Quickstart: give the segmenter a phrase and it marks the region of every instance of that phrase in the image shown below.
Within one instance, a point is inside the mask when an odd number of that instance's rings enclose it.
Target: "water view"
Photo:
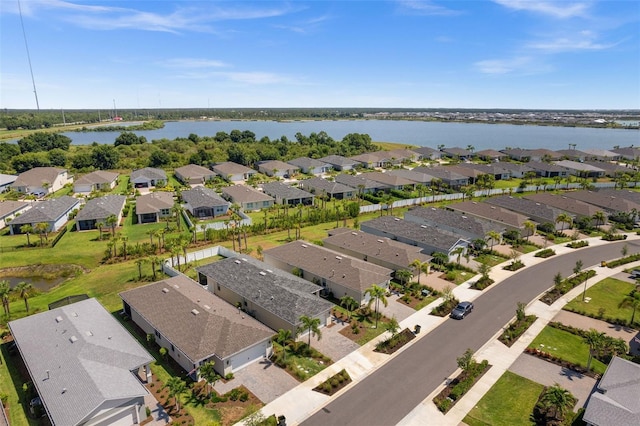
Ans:
[[[623,147],[640,144],[640,131],[632,130],[571,127],[534,126],[500,124],[454,123],[409,121],[371,120],[355,120],[353,121],[300,121],[286,122],[264,121],[189,121],[167,122],[163,129],[148,131],[135,131],[137,135],[144,136],[150,141],[158,139],[174,139],[178,137],[187,137],[192,133],[201,136],[213,136],[220,131],[229,133],[233,130],[248,130],[255,133],[257,140],[267,135],[271,140],[285,136],[291,140],[295,139],[296,132],[306,135],[323,131],[334,139],[339,140],[349,133],[362,133],[369,134],[373,141],[402,143],[411,145],[436,147],[441,144],[450,147],[456,146],[465,148],[472,144],[476,150],[489,149],[503,149],[507,147],[530,149],[536,148],[567,149],[575,143],[577,149],[611,149],[615,146]],[[112,144],[120,132],[68,132],[64,134],[73,140],[73,144],[84,145],[93,143]]]
[[[35,288],[40,291],[48,291],[57,285],[63,282],[67,278],[61,277],[53,279],[45,279],[38,277],[22,277],[6,276],[0,278],[9,282],[11,288],[15,288],[20,282],[26,282],[31,284]]]

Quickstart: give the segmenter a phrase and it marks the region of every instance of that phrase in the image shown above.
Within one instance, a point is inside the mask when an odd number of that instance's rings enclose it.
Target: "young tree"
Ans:
[[[490,231],[485,235],[486,239],[490,241],[490,250],[493,250],[493,247],[496,242],[499,244],[501,241],[502,236],[496,231]]]
[[[35,225],[35,230],[37,234],[38,232],[40,239],[41,245],[42,247],[44,243],[43,238],[47,238],[48,228],[49,230],[49,224],[46,222],[40,222]]]
[[[407,282],[411,279],[412,275],[410,271],[406,269],[401,269],[396,271],[395,275],[400,281],[402,286],[404,287]]]
[[[350,321],[353,310],[358,307],[358,303],[353,297],[346,295],[340,299],[340,306],[344,307],[348,312],[348,318]]]
[[[105,222],[111,229],[112,237],[115,237],[115,229],[118,223],[118,220],[116,216],[112,214],[113,215],[109,215],[106,219]]]
[[[571,228],[572,220],[571,216],[568,214],[563,212],[559,214],[556,218],[555,222],[558,223],[562,223],[561,230],[559,231],[563,232],[565,223],[566,224],[570,226],[568,227]]]
[[[640,291],[634,290],[630,294],[624,297],[624,299],[620,302],[619,307],[625,308],[628,307],[632,308],[632,314],[630,322],[630,325],[633,326],[635,319],[635,315],[636,311],[640,306]]]
[[[466,372],[476,364],[476,360],[474,358],[474,353],[472,349],[468,348],[463,354],[462,356],[457,358],[457,364],[459,368]]]
[[[598,212],[594,213],[593,218],[596,222],[596,226],[599,228],[604,224],[606,220],[606,216],[604,212],[602,211],[596,211]]]
[[[535,235],[536,227],[535,223],[528,220],[524,222],[524,227],[526,231],[526,240],[529,241],[529,237]]]
[[[30,241],[30,234],[34,232],[32,225],[28,224],[27,224],[20,226],[20,232],[26,234],[27,238],[27,246],[29,247],[31,246]]]
[[[210,360],[201,365],[199,371],[200,376],[207,382],[208,396],[210,399],[212,391],[214,387],[215,383],[220,377],[216,372],[214,368],[215,361]]]
[[[175,376],[168,379],[165,386],[169,391],[169,398],[175,398],[175,406],[178,413],[180,412],[180,396],[185,392],[187,388],[185,382],[178,377]]]
[[[299,332],[303,332],[308,331],[308,346],[311,347],[310,343],[312,335],[317,337],[318,340],[321,340],[322,334],[319,328],[321,322],[319,318],[308,317],[304,315],[299,318],[302,324],[299,328]]]
[[[2,303],[5,315],[10,316],[9,295],[11,291],[11,288],[8,280],[0,280],[0,300]]]
[[[388,302],[385,296],[386,294],[386,289],[375,284],[365,290],[365,294],[370,296],[369,302],[369,306],[375,301],[375,315],[376,319],[375,324],[376,329],[378,324],[379,310],[379,303],[382,302],[386,308],[387,304],[388,306]]]
[[[415,274],[413,275],[417,276],[417,282],[419,286],[420,284],[420,277],[422,270],[423,262],[422,262],[418,259],[414,259],[409,266],[413,268],[414,268]]]
[[[605,334],[598,331],[594,329],[590,329],[584,337],[584,341],[589,345],[589,356],[587,364],[587,371],[590,371],[591,364],[593,357],[602,345],[605,339]]]
[[[458,265],[460,265],[460,261],[462,256],[465,252],[465,248],[461,246],[459,246],[451,252],[451,254],[456,256],[456,261]]]
[[[95,225],[97,229],[98,227],[99,233],[99,239],[101,242],[102,238],[102,229],[103,229],[105,225],[102,221],[97,221]]]
[[[33,290],[33,288],[32,284],[23,281],[23,282],[18,283],[14,289],[15,292],[19,293],[20,299],[21,297],[24,301],[27,314],[29,312],[29,308],[28,299],[30,296]]]
[[[393,338],[394,335],[395,336],[400,328],[400,326],[395,316],[393,316],[385,326],[386,330],[390,332]]]
[[[563,278],[560,272],[557,272],[554,276],[553,280],[554,284],[555,287],[558,288],[562,285],[563,281]]]

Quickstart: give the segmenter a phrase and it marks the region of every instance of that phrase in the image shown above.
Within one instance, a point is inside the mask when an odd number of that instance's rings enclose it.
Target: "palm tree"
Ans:
[[[183,207],[180,203],[176,202],[172,208],[171,210],[172,214],[174,214],[176,218],[176,220],[178,232],[181,232],[181,215],[183,211]]]
[[[216,372],[214,368],[215,362],[211,360],[201,365],[199,369],[199,373],[202,378],[207,382],[208,393],[208,397],[210,397],[213,388],[216,382],[220,377]]]
[[[501,239],[501,235],[499,232],[495,231],[491,231],[487,232],[486,237],[491,242],[490,247],[490,251],[492,251],[495,243],[496,242],[500,243]]]
[[[529,241],[529,237],[533,235],[535,235],[536,225],[532,221],[526,220],[523,225],[526,231],[527,231],[526,240]]]
[[[593,218],[596,222],[596,225],[598,228],[605,223],[606,217],[605,213],[602,211],[596,211],[598,212],[594,213]]]
[[[21,297],[24,301],[27,314],[29,312],[29,308],[28,299],[31,294],[33,288],[32,284],[23,281],[23,282],[18,283],[14,289],[14,291],[19,293],[20,299]]]
[[[400,269],[395,272],[395,277],[399,279],[401,283],[401,284],[404,288],[407,281],[411,279],[412,275],[410,271],[406,269]]]
[[[0,280],[0,300],[1,300],[5,315],[10,316],[9,296],[11,289],[10,284],[8,280]]]
[[[139,275],[139,279],[141,282],[142,278],[142,265],[148,262],[148,260],[144,258],[139,258],[135,260],[135,262],[138,268]]]
[[[355,308],[358,307],[358,303],[353,297],[346,295],[340,299],[340,306],[344,307],[348,312],[348,318],[350,321],[352,313]]]
[[[382,302],[386,308],[388,306],[388,302],[385,296],[386,294],[386,289],[375,284],[365,290],[365,295],[369,295],[370,299],[368,305],[370,306],[375,299],[375,319],[376,317],[375,325],[376,329],[378,324],[379,310],[379,303]]]
[[[396,335],[396,334],[400,328],[400,326],[395,316],[393,316],[385,326],[386,330],[390,332],[392,335],[392,337]]]
[[[118,218],[114,215],[113,214],[108,216],[105,220],[106,225],[110,227],[111,229],[112,237],[115,237],[115,229],[118,223]]]
[[[452,255],[456,255],[456,261],[459,266],[461,258],[465,251],[465,247],[459,246],[451,252]]]
[[[169,398],[174,397],[175,399],[175,406],[178,413],[180,412],[180,398],[181,394],[185,392],[187,388],[185,382],[178,377],[175,376],[168,379],[165,385],[165,387],[169,389]]]
[[[26,234],[27,238],[27,246],[31,246],[30,241],[30,234],[34,232],[32,225],[30,224],[25,224],[20,227],[20,232]]]
[[[38,233],[40,237],[41,245],[42,247],[44,243],[43,240],[43,236],[46,238],[47,233],[49,228],[49,224],[46,222],[40,222],[36,224],[35,229],[36,233]]]
[[[561,228],[561,232],[563,232],[565,223],[566,224],[568,224],[570,229],[572,223],[572,219],[570,215],[564,212],[559,214],[556,218],[555,222],[557,223],[561,223],[562,224]]]
[[[95,225],[97,229],[98,227],[99,233],[99,239],[101,242],[102,238],[102,229],[103,229],[105,225],[102,221],[97,221]]]
[[[636,311],[640,306],[640,291],[634,290],[628,295],[620,302],[619,307],[628,307],[632,308],[632,316],[630,321],[630,325],[633,325],[635,320],[635,315]]]
[[[590,329],[585,335],[583,339],[589,346],[589,356],[587,364],[587,371],[591,370],[590,369],[592,360],[594,355],[604,342],[605,338],[605,334],[594,329]]]
[[[414,268],[415,272],[415,276],[417,276],[417,282],[419,286],[420,284],[420,276],[422,271],[423,263],[423,262],[418,259],[414,259],[409,266]]]
[[[162,261],[163,260],[159,257],[157,256],[151,256],[149,259],[149,263],[150,263],[152,267],[152,271],[154,282],[156,279],[156,265],[159,265]]]
[[[543,410],[547,416],[547,418],[552,417],[563,419],[568,411],[574,406],[576,401],[572,394],[567,390],[561,387],[557,384],[546,389],[542,397],[540,398],[539,403]]]
[[[321,332],[319,328],[321,322],[319,318],[309,317],[303,314],[299,319],[302,324],[299,328],[299,332],[304,332],[308,331],[308,346],[311,347],[310,343],[312,335],[317,337],[318,340],[320,340],[322,336]]]

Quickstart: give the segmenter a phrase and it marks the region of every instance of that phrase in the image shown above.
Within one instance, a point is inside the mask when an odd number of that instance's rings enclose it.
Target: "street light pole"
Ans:
[[[585,300],[585,298],[587,286],[588,275],[584,282],[584,288],[582,298],[583,303]]]

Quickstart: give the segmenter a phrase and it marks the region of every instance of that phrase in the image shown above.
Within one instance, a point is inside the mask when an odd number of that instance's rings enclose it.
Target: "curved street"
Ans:
[[[469,347],[475,352],[492,338],[514,317],[517,303],[522,302],[528,303],[552,286],[554,275],[559,272],[565,277],[571,275],[577,261],[582,260],[585,269],[598,265],[602,261],[620,257],[622,245],[627,244],[630,253],[640,252],[640,240],[628,240],[580,249],[566,254],[548,259],[512,275],[487,290],[474,301],[475,308],[473,313],[463,321],[447,320],[358,383],[301,423],[308,426],[347,425],[391,425],[399,422],[457,370],[456,359]]]

